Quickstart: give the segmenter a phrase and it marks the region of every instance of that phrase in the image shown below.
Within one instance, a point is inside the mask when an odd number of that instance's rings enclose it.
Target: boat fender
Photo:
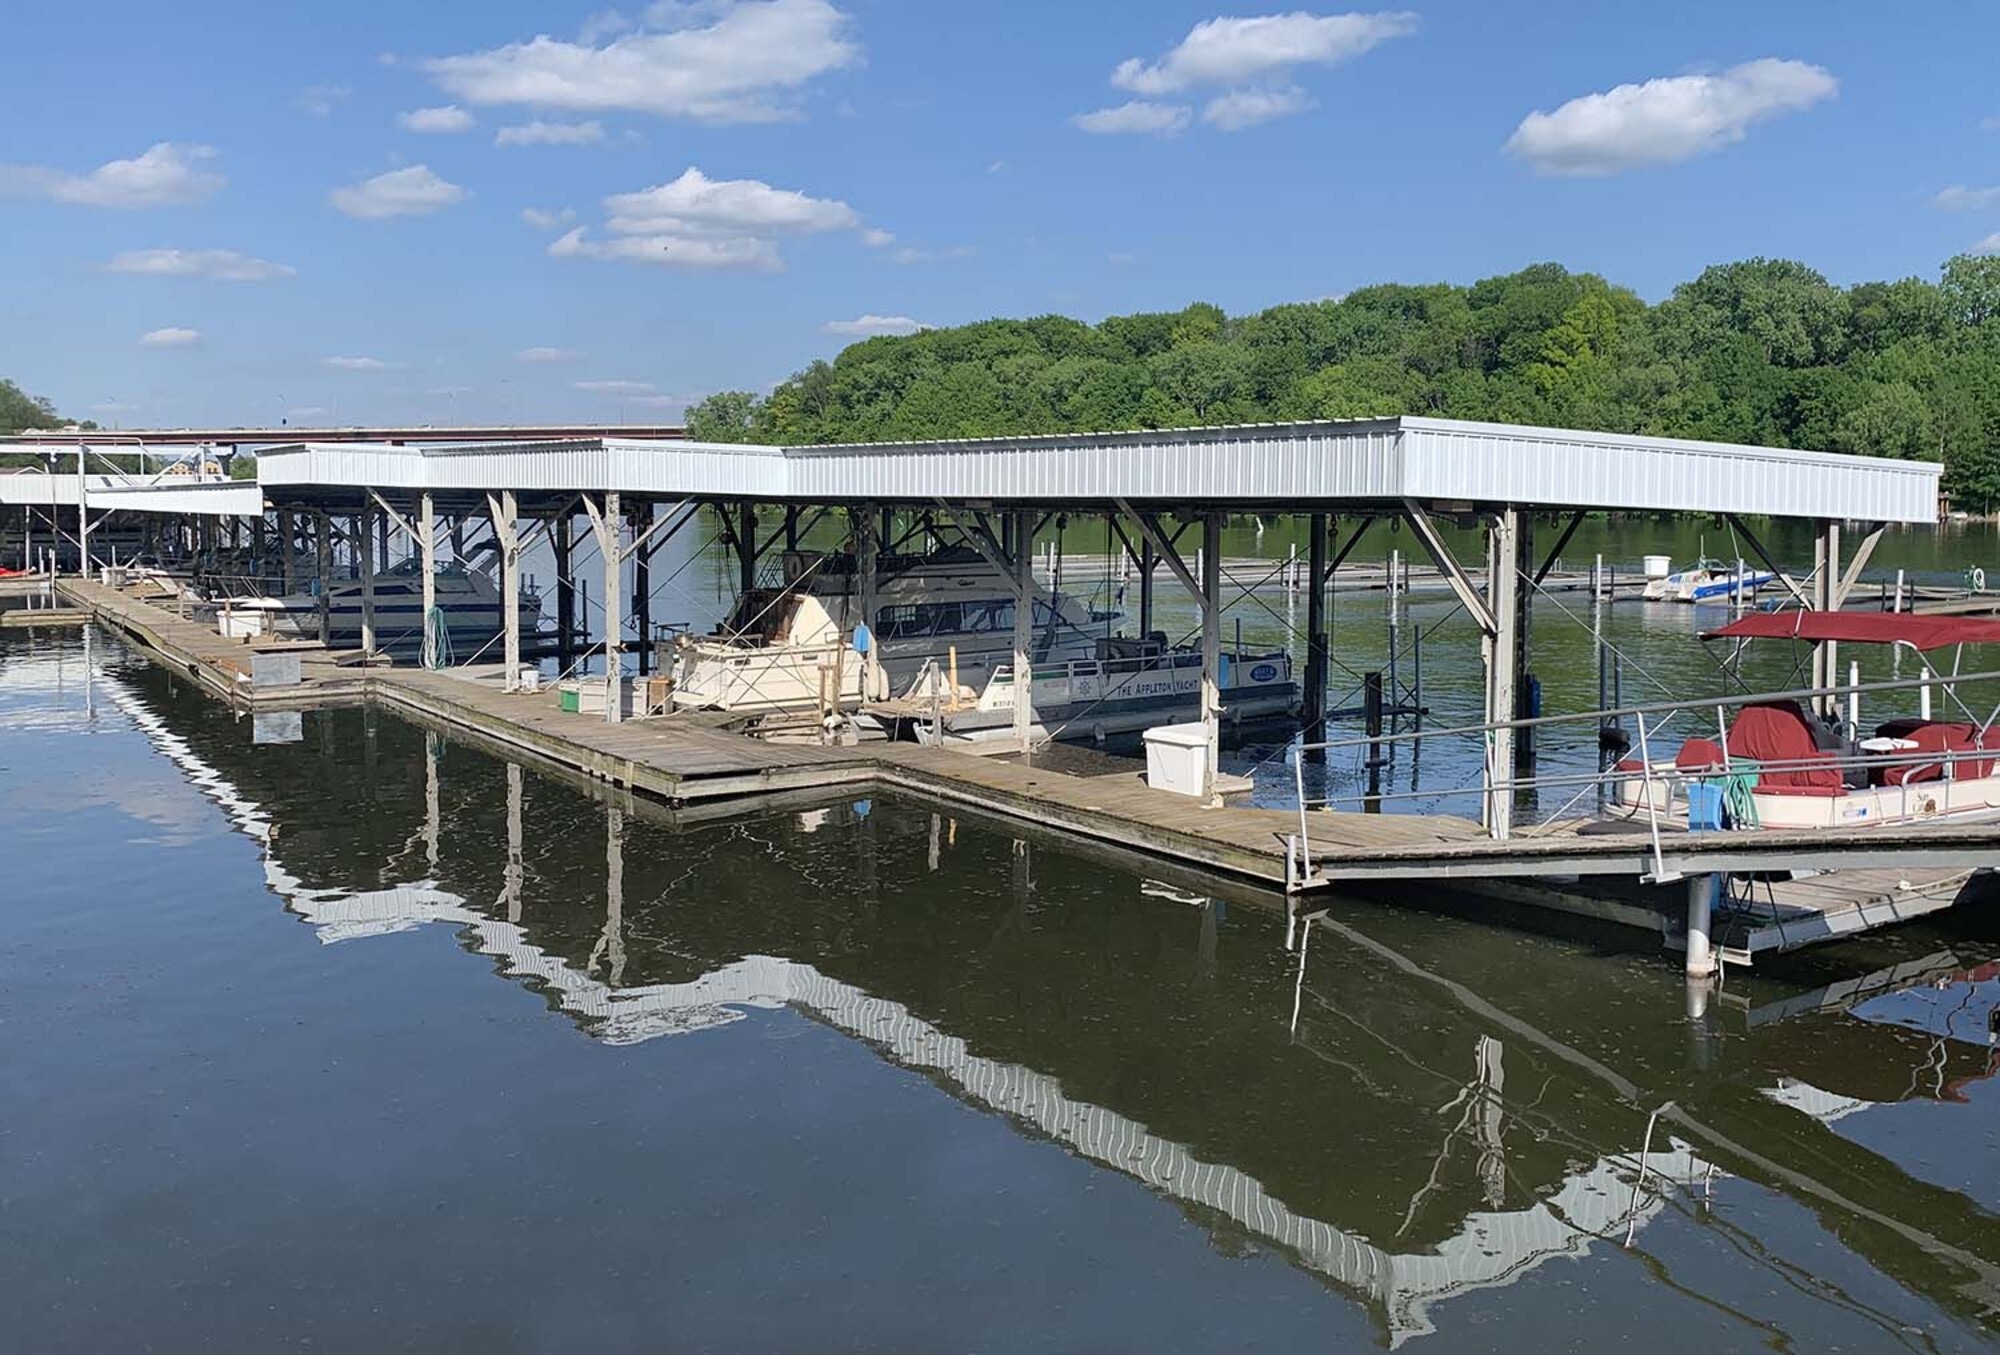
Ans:
[[[1098,721],[1093,724],[1092,733],[1093,741],[1098,744],[1104,744],[1107,739],[1107,732],[1102,722]]]
[[[1983,567],[1974,566],[1971,571],[1971,582],[1973,591],[1979,593],[1986,592],[1986,575]]]

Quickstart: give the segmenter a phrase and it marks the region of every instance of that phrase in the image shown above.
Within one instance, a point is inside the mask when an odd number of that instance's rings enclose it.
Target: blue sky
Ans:
[[[1427,3],[1408,10],[974,0],[718,0],[627,6],[519,2],[426,7],[352,0],[340,6],[31,6],[9,17],[14,58],[0,94],[0,371],[73,414],[129,425],[674,418],[682,401],[721,387],[762,388],[872,329],[1057,311],[1084,317],[1212,300],[1234,313],[1386,281],[1469,281],[1543,259],[1602,272],[1654,299],[1710,263],[1762,253],[1802,258],[1840,282],[1922,274],[1956,251],[2000,247],[2000,8],[1984,2],[1881,8],[1832,3]]]

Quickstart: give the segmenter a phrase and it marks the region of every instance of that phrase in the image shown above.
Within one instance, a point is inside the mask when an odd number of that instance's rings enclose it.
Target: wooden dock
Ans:
[[[1887,828],[1837,835],[1812,832],[1668,833],[1656,852],[1649,832],[1597,833],[1580,820],[1540,825],[1497,841],[1470,819],[1452,816],[1315,811],[1307,817],[1312,873],[1301,880],[1295,843],[1302,825],[1296,810],[1206,806],[1128,777],[1074,776],[1016,759],[968,756],[948,748],[889,743],[842,747],[764,742],[730,731],[724,717],[694,711],[617,723],[560,710],[556,692],[506,693],[494,673],[361,665],[359,657],[300,646],[301,683],[259,691],[250,679],[252,655],[277,645],[221,638],[213,628],[99,584],[65,581],[60,591],[70,604],[120,630],[164,663],[242,710],[290,709],[370,700],[472,742],[682,806],[803,792],[888,791],[1012,820],[1155,860],[1276,889],[1328,890],[1425,882],[1460,892],[1489,893],[1657,928],[1681,907],[1682,890],[1637,885],[1642,876],[1841,868],[1840,874],[1793,881],[1769,893],[1776,942],[1756,928],[1720,939],[1733,959],[1794,943],[1838,935],[1914,914],[1973,870],[2000,860],[2000,829],[1993,825]],[[1571,877],[1579,882],[1548,889],[1548,877]]]

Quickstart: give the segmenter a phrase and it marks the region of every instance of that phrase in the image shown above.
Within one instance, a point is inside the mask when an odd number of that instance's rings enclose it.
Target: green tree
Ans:
[[[685,421],[689,436],[700,441],[728,443],[742,443],[750,440],[758,406],[757,396],[746,391],[721,391],[706,397],[687,411]]]

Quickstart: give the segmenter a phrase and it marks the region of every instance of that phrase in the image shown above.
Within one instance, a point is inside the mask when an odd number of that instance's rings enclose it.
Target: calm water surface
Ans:
[[[519,768],[386,717],[348,712],[241,721],[145,662],[75,635],[0,640],[0,1285],[10,1349],[629,1350],[1966,1350],[1992,1347],[2000,1288],[1999,919],[1975,914],[1805,956],[1730,983],[1695,1019],[1671,962],[1620,937],[1500,927],[1422,895],[1397,908],[1347,901],[1291,952],[1279,902],[1153,879],[995,823],[898,802],[823,802],[706,824]]]

